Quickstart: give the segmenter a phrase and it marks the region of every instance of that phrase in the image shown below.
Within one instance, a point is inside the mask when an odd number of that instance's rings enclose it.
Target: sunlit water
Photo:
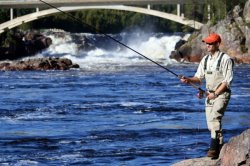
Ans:
[[[155,65],[132,54],[122,54],[123,51],[112,52],[99,48],[90,51],[99,50],[106,53],[77,53],[76,48],[69,52],[54,51],[61,45],[53,44],[54,48],[37,56],[46,56],[50,55],[68,57],[80,63],[82,69],[66,71],[44,71],[0,72],[0,81],[1,104],[0,111],[0,165],[132,165],[170,165],[181,160],[185,159],[205,156],[209,143],[210,136],[206,126],[204,110],[204,99],[200,100],[196,98],[196,90],[189,86],[181,84],[176,77]],[[223,121],[226,142],[233,136],[238,135],[244,130],[250,127],[249,109],[250,89],[250,66],[246,65],[235,66],[235,77],[232,88],[233,94]],[[178,64],[159,54],[157,60],[178,74],[183,74],[189,76],[193,75],[197,67],[197,64]],[[162,41],[163,37],[158,37],[158,42]]]

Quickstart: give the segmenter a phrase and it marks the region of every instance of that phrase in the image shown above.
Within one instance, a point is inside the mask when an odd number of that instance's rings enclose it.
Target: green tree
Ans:
[[[9,14],[10,16],[10,11],[7,9],[0,9],[0,23],[4,22],[10,19],[10,17]]]

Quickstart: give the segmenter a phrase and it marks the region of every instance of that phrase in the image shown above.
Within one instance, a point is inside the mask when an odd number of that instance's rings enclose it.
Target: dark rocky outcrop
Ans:
[[[250,0],[248,0],[245,5],[244,9],[240,8],[240,6],[236,6],[232,11],[228,13],[227,17],[223,20],[219,21],[217,24],[213,25],[209,23],[203,26],[200,31],[196,32],[191,35],[186,43],[180,46],[174,51],[171,53],[170,58],[175,59],[178,61],[199,62],[206,53],[206,47],[204,43],[202,43],[202,39],[206,37],[210,33],[216,33],[220,34],[222,38],[222,42],[220,48],[224,52],[225,52],[235,59],[236,62],[241,63],[250,63]]]
[[[229,142],[224,145],[220,153],[219,159],[215,160],[211,160],[213,159],[207,157],[185,160],[175,164],[172,165],[175,166],[235,166],[239,165],[244,166],[249,166],[250,164],[250,129],[247,129],[241,134],[230,139]]]
[[[73,68],[79,68],[79,65],[75,64],[73,64],[71,60],[64,58],[40,58],[38,59],[33,59],[17,61],[5,62],[0,63],[0,70],[3,71],[15,71],[32,70],[67,70]]]
[[[8,45],[4,47],[0,47],[0,60],[13,60],[18,59],[20,58],[34,55],[39,52],[49,47],[52,43],[52,42],[51,38],[47,37],[42,34],[38,32],[34,32],[30,31],[32,32],[27,32],[26,34],[22,34],[21,32],[16,33],[11,36],[11,41],[9,41]]]

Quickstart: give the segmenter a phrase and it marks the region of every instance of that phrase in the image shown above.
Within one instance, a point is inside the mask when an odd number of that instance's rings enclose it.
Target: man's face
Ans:
[[[213,54],[215,52],[219,49],[219,42],[216,42],[212,43],[206,43],[206,47],[208,52]]]

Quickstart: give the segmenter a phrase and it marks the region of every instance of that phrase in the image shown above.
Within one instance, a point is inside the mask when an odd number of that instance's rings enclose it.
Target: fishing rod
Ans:
[[[41,2],[51,7],[68,16],[72,19],[78,22],[79,23],[86,25],[88,28],[95,32],[99,32],[97,33],[102,34],[106,37],[116,42],[130,50],[134,52],[148,60],[160,67],[164,69],[175,76],[180,79],[182,78],[182,76],[177,74],[171,70],[164,66],[151,59],[139,52],[125,44],[116,39],[109,35],[105,33],[93,26],[73,16],[72,14],[65,12],[64,11],[49,3],[44,1],[45,0],[38,0]],[[189,84],[197,90],[199,91],[199,93],[203,94],[206,92],[198,86],[190,82]]]

